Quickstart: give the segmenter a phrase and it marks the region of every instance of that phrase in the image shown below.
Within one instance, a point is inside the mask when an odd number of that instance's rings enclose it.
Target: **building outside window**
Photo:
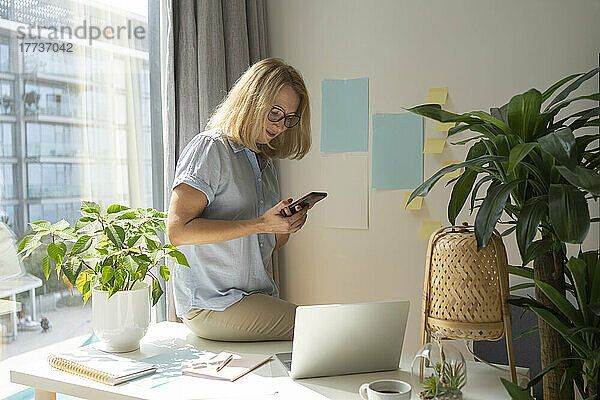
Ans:
[[[150,116],[149,39],[99,39],[91,44],[64,40],[54,40],[58,44],[72,43],[72,52],[50,51],[44,52],[24,51],[24,43],[53,42],[47,38],[17,38],[16,26],[79,26],[83,21],[100,26],[141,26],[148,32],[146,7],[135,8],[123,1],[124,10],[101,0],[92,2],[64,0],[0,1],[0,221],[13,233],[15,245],[28,233],[30,221],[45,220],[53,223],[64,219],[73,225],[80,216],[79,211],[82,199],[96,201],[105,207],[117,203],[133,207],[152,207],[152,166]],[[91,316],[89,301],[84,308],[76,289],[72,294],[54,273],[48,281],[41,274],[42,251],[21,262],[22,272],[40,277],[42,282],[33,299],[26,291],[17,293],[17,300],[24,306],[19,313],[17,331],[13,330],[10,315],[0,316],[0,364],[14,362],[20,354],[78,335],[89,335]],[[46,315],[53,327],[48,334],[41,336],[40,317]],[[13,394],[20,389],[3,383],[0,388],[0,399]],[[32,302],[36,304],[37,315],[32,315]]]

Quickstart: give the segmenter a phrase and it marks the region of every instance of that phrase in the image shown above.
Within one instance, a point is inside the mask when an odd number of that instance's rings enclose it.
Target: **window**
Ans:
[[[31,42],[36,40],[18,38],[15,32],[18,24],[77,28],[83,21],[98,26],[142,26],[147,33],[147,10],[124,10],[105,0],[90,2],[44,0],[4,2],[0,0],[0,19],[10,21],[1,25],[14,31],[0,29],[0,221],[8,225],[14,234],[17,243],[28,231],[28,223],[39,220],[54,222],[64,219],[73,224],[80,216],[79,211],[82,200],[93,200],[104,206],[117,203],[135,207],[152,207],[152,161],[150,131],[149,39],[99,39],[90,44],[67,39],[56,43],[72,43],[72,51],[23,52],[18,46],[22,41]],[[90,334],[90,302],[84,308],[76,290],[72,297],[62,281],[52,274],[50,280],[43,279],[43,286],[37,289],[35,299],[24,293],[17,294],[17,299],[24,307],[20,334],[15,341],[9,317],[0,316],[0,327],[5,338],[0,357],[7,358],[34,349],[43,342],[56,342],[67,339],[51,330],[41,342],[38,335],[28,335],[26,329],[31,323],[34,300],[38,311],[32,324],[38,323],[41,315],[47,316],[51,323],[78,326],[68,333],[69,337]],[[21,261],[25,272],[41,277],[41,252]],[[42,37],[39,42],[52,41]],[[122,6],[130,7],[127,1]]]
[[[15,195],[14,190],[14,165],[11,163],[0,163],[0,182],[2,183],[0,187],[0,198],[5,199],[13,199]]]
[[[12,85],[12,81],[0,80],[0,114],[10,114],[14,113],[15,102],[13,92]]]
[[[32,122],[26,124],[26,148],[28,157],[45,157],[54,156],[75,157],[75,158],[83,156],[83,139],[84,132],[80,127],[71,125],[61,124],[36,123]]]
[[[14,153],[13,140],[13,129],[14,123],[1,122],[0,125],[0,157],[13,157]]]
[[[9,72],[10,70],[9,42],[7,38],[4,38],[0,37],[0,72]]]

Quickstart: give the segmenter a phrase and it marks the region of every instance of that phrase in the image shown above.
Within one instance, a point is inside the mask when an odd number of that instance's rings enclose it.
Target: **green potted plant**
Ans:
[[[448,131],[448,138],[463,132],[471,132],[471,136],[452,144],[470,145],[465,161],[443,168],[412,192],[409,202],[417,196],[424,196],[447,173],[464,167],[464,173],[452,181],[453,187],[448,207],[448,219],[453,224],[470,196],[470,210],[477,210],[475,221],[475,232],[479,249],[485,247],[497,223],[508,223],[503,235],[515,234],[523,266],[510,268],[511,273],[537,280],[555,288],[561,295],[565,294],[564,266],[566,261],[566,243],[583,243],[591,223],[587,200],[600,196],[600,176],[597,171],[600,161],[600,149],[592,143],[600,138],[597,133],[575,137],[574,132],[589,126],[598,126],[600,110],[598,105],[558,118],[558,114],[570,105],[600,100],[600,93],[571,96],[583,83],[597,74],[600,67],[586,73],[574,74],[559,81],[543,92],[533,89],[515,96],[506,104],[498,108],[492,108],[490,112],[474,111],[462,114],[451,113],[434,104],[426,104],[408,109],[413,113],[442,122],[452,122],[456,125]],[[542,355],[542,367],[546,368],[556,360],[570,356],[570,344],[554,329],[540,318],[539,327]],[[572,399],[573,389],[558,393],[562,376],[569,367],[566,361],[544,376],[544,399]],[[553,307],[552,303],[541,289],[536,286],[536,299],[547,307]],[[503,212],[508,216],[508,221],[499,221]],[[533,269],[524,266],[533,260]],[[479,193],[487,187],[485,195]]]
[[[38,247],[44,247],[47,254],[42,261],[42,270],[47,280],[54,269],[70,289],[76,286],[86,302],[91,295],[94,333],[100,340],[100,348],[115,352],[133,351],[139,347],[139,341],[146,332],[150,319],[150,307],[157,303],[163,291],[158,279],[159,274],[164,280],[169,280],[170,270],[161,262],[167,256],[176,263],[189,267],[185,256],[172,245],[163,243],[158,235],[166,231],[165,222],[166,214],[149,208],[131,208],[120,205],[111,205],[104,211],[96,202],[82,201],[81,216],[74,226],[63,220],[53,224],[47,221],[37,221],[29,224],[34,232],[24,237],[17,250],[24,258],[30,256]]]
[[[419,394],[420,398],[424,400],[462,400],[462,389],[466,383],[466,374],[464,371],[464,364],[452,366],[448,361],[443,366],[441,362],[437,362],[434,367],[434,373],[423,381],[423,389]]]
[[[523,298],[511,299],[510,302],[525,308],[533,312],[551,326],[570,344],[573,351],[572,356],[566,358],[570,363],[570,367],[564,374],[564,378],[561,383],[571,380],[575,383],[584,400],[592,400],[597,398],[600,379],[600,272],[598,252],[580,253],[578,258],[571,257],[566,264],[568,274],[568,278],[571,283],[569,291],[575,300],[575,305],[549,284],[536,280],[535,284],[550,300],[554,307],[549,307],[531,298]],[[529,382],[526,388],[520,388],[511,382],[503,380],[503,384],[515,399],[533,400],[527,391],[533,386],[548,372],[565,359],[557,359]]]

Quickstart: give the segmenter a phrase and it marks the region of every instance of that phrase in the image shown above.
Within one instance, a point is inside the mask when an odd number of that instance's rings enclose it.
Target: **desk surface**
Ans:
[[[115,387],[102,384],[51,368],[44,359],[35,365],[28,365],[11,370],[11,382],[35,387],[37,398],[51,398],[55,392],[92,399],[104,399],[109,397],[114,399],[187,398],[304,399],[341,399],[355,400],[360,399],[357,392],[362,383],[389,378],[411,381],[410,370],[411,356],[403,355],[400,369],[395,371],[295,380],[289,378],[278,361],[273,361],[258,369],[253,373],[233,383],[215,381],[173,373],[173,380],[156,387],[149,387],[144,379],[138,379]],[[251,353],[273,354],[277,352],[291,351],[291,341],[244,343],[228,343],[201,339],[193,335],[182,323],[163,322],[150,327],[146,336],[142,339],[140,350],[123,354],[133,359],[141,359],[162,354],[181,347],[190,345],[198,349],[215,352],[228,350]],[[479,363],[468,362],[468,382],[463,391],[463,400],[498,399],[511,399],[500,383],[498,371]],[[412,399],[419,399],[414,389]],[[520,373],[527,373],[527,369],[519,368]],[[509,380],[509,375],[505,372],[504,376]]]

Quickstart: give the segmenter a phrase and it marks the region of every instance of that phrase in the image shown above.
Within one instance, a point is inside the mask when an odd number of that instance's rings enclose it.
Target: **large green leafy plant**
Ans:
[[[577,112],[560,116],[572,104],[586,104],[600,100],[600,93],[571,95],[585,82],[597,74],[600,68],[588,72],[569,76],[556,83],[543,92],[533,89],[515,96],[506,104],[489,112],[475,111],[462,114],[451,113],[434,104],[427,104],[408,109],[413,113],[442,122],[454,122],[455,126],[448,131],[449,138],[460,133],[470,133],[468,137],[453,144],[470,145],[465,161],[443,168],[413,191],[409,201],[420,195],[424,196],[447,173],[464,167],[464,172],[455,180],[448,206],[448,219],[453,224],[470,197],[470,211],[476,210],[475,231],[478,249],[485,247],[498,222],[509,225],[502,235],[515,234],[524,266],[510,268],[511,273],[538,280],[552,286],[561,294],[565,293],[564,264],[566,260],[566,243],[582,243],[588,233],[591,221],[587,200],[600,196],[600,149],[595,143],[600,137],[597,133],[574,136],[576,132],[587,127],[599,125],[600,108],[596,104]],[[542,352],[542,367],[548,366],[557,359],[570,356],[570,345],[550,326],[540,319],[539,328]],[[544,398],[573,398],[567,389],[559,396],[560,379],[568,365],[563,365],[544,376]],[[544,306],[553,307],[551,300],[536,286],[536,297]],[[508,217],[505,221],[499,221],[503,213]],[[533,259],[533,268],[525,267]]]
[[[30,223],[33,233],[24,237],[18,248],[19,254],[23,253],[23,258],[30,256],[37,248],[44,247],[47,254],[42,261],[42,269],[47,279],[54,270],[71,289],[75,285],[86,301],[91,294],[91,288],[99,286],[100,290],[108,291],[110,296],[121,290],[131,290],[136,282],[144,280],[148,274],[152,279],[152,292],[153,306],[164,292],[157,278],[158,274],[167,281],[171,272],[163,262],[166,256],[170,258],[177,264],[189,266],[184,254],[171,245],[162,243],[158,233],[165,233],[166,229],[165,222],[166,214],[150,208],[131,208],[120,205],[111,205],[105,211],[95,202],[83,201],[81,207],[82,216],[73,227],[65,219],[53,224],[47,221],[39,221]]]
[[[568,298],[546,283],[535,280],[536,286],[550,299],[554,307],[548,307],[538,301],[528,298],[511,299],[510,302],[533,312],[556,330],[571,346],[573,350],[572,356],[566,359],[572,363],[570,367],[565,373],[561,382],[562,390],[565,383],[572,379],[586,400],[592,400],[597,398],[600,379],[600,270],[598,252],[587,252],[580,254],[578,258],[571,257],[566,264],[568,278],[571,283],[569,291],[575,300],[575,304],[571,303]],[[525,389],[520,388],[508,381],[503,380],[504,385],[514,398],[527,400],[532,399],[528,392],[544,375],[565,359],[556,360],[530,381]]]

